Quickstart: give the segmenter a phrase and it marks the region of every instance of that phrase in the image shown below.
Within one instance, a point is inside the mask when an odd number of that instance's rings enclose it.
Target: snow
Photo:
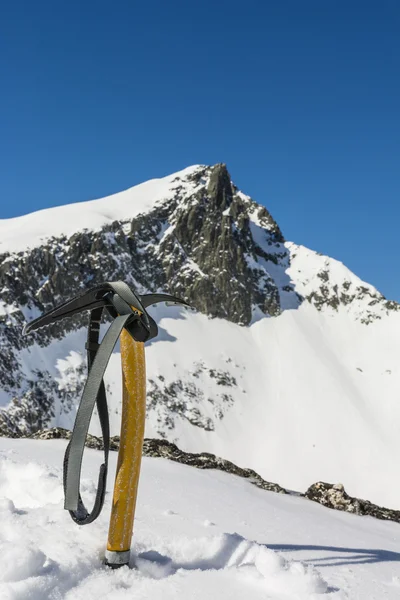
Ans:
[[[78,230],[97,230],[106,224],[118,220],[131,219],[139,214],[148,212],[159,202],[173,197],[177,185],[183,186],[188,185],[183,179],[188,175],[197,170],[200,166],[196,165],[164,178],[151,180],[116,194],[100,199],[84,202],[75,203],[42,210],[19,217],[0,220],[0,252],[18,252],[41,245],[47,239],[63,235],[70,236]]]
[[[80,384],[79,370],[84,364],[85,360],[82,354],[72,350],[66,359],[58,359],[56,363],[56,367],[59,373],[59,377],[54,378],[57,382],[60,390],[67,388],[71,389],[71,387],[77,389],[79,382]],[[86,375],[85,373],[84,379],[86,379]]]
[[[0,316],[7,316],[12,314],[13,313],[18,311],[18,307],[8,305],[2,301],[0,301]]]
[[[332,511],[305,499],[266,492],[239,478],[220,472],[199,470],[162,459],[145,458],[143,462],[130,566],[113,571],[102,565],[106,540],[116,453],[111,454],[111,470],[104,509],[99,519],[91,526],[77,527],[62,508],[62,461],[66,443],[60,440],[48,441],[0,439],[0,548],[2,559],[0,574],[0,597],[4,600],[103,600],[145,599],[160,600],[192,598],[198,600],[214,598],[234,600],[315,600],[322,598],[337,600],[394,600],[398,598],[400,587],[399,545],[400,529],[398,524]],[[97,469],[103,454],[86,449],[82,490],[89,502],[94,500]]]

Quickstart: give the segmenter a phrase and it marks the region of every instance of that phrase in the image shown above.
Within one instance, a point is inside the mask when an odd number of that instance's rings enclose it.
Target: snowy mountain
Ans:
[[[0,548],[2,552],[2,567],[0,571],[0,596],[2,600],[126,600],[130,599],[175,600],[194,599],[247,600],[397,600],[400,593],[400,530],[398,524],[330,510],[303,498],[261,490],[241,478],[216,471],[201,471],[160,458],[145,458],[143,462],[131,555],[131,567],[112,571],[102,565],[107,535],[113,477],[111,472],[104,509],[98,520],[88,527],[77,527],[63,509],[62,462],[65,445],[64,440],[46,441],[0,438]],[[86,450],[83,492],[93,503],[97,479],[97,467],[101,458],[96,450]],[[112,452],[110,468],[115,471],[116,453]]]
[[[160,326],[160,337],[147,344],[148,384],[147,437],[165,437],[189,452],[207,450],[260,473],[264,478],[301,491],[317,480],[342,482],[350,494],[394,507],[400,506],[400,484],[395,480],[400,457],[398,391],[400,387],[400,305],[386,300],[374,287],[361,281],[340,262],[284,240],[281,230],[268,211],[235,188],[224,164],[212,167],[196,166],[166,178],[152,181],[105,199],[59,207],[0,222],[0,332],[1,432],[5,435],[21,435],[52,426],[71,427],[85,376],[85,320],[75,316],[23,339],[21,333],[23,324],[81,290],[98,283],[122,279],[141,292],[166,291],[185,298],[197,312],[161,306],[150,310]],[[107,373],[112,433],[119,432],[121,381],[118,349],[113,356]],[[92,433],[100,433],[96,419],[92,420]]]

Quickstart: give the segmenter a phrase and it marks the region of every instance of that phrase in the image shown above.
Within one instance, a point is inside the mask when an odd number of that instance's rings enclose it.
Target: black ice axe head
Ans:
[[[96,286],[47,312],[24,326],[23,335],[29,334],[45,326],[50,325],[66,317],[70,317],[82,312],[100,309],[100,316],[104,308],[113,319],[120,315],[131,315],[130,319],[126,322],[125,327],[132,337],[137,341],[145,342],[157,336],[158,332],[158,326],[147,311],[147,307],[164,301],[170,305],[179,305],[190,307],[184,300],[168,294],[146,294],[141,296],[133,291],[127,284],[121,281],[109,283],[109,282]]]

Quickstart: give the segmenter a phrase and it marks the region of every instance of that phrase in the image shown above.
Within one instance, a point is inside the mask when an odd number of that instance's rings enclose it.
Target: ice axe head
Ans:
[[[38,329],[79,313],[88,310],[92,311],[99,308],[106,309],[112,318],[122,315],[131,314],[130,318],[126,323],[125,328],[136,341],[144,342],[156,337],[158,333],[157,324],[147,311],[147,307],[164,301],[169,305],[179,305],[190,307],[188,303],[181,299],[168,294],[150,294],[140,295],[135,293],[126,283],[118,281],[97,286],[55,308],[27,324],[24,328],[23,333],[28,334]]]

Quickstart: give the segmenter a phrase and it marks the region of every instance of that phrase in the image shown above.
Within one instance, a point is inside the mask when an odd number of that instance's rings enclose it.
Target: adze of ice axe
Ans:
[[[51,310],[45,314],[25,325],[23,333],[27,334],[84,311],[90,311],[87,342],[88,375],[76,416],[72,435],[64,456],[64,507],[79,526],[93,522],[99,515],[103,506],[105,496],[110,438],[107,402],[103,376],[114,347],[120,337],[123,389],[120,446],[119,450],[105,562],[113,568],[129,564],[130,551],[143,445],[146,404],[146,381],[144,343],[158,335],[158,327],[146,310],[148,306],[161,302],[189,306],[185,301],[167,294],[157,294],[137,295],[123,281],[99,285]],[[104,462],[100,468],[96,497],[92,511],[88,513],[80,494],[80,481],[83,452],[93,410],[96,403],[104,442]],[[100,321],[105,310],[114,319],[99,345]]]

